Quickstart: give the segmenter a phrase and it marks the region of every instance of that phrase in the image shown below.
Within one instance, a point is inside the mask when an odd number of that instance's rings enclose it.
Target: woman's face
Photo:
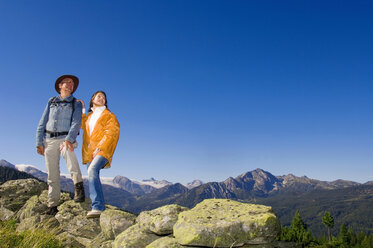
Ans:
[[[100,107],[105,105],[106,101],[105,96],[103,93],[100,92],[96,94],[93,100],[93,104],[96,106]]]

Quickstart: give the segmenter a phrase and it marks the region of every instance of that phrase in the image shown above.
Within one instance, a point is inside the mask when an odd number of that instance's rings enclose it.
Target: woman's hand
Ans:
[[[81,102],[83,109],[85,109],[85,105],[83,100],[79,99],[78,99],[75,101]]]

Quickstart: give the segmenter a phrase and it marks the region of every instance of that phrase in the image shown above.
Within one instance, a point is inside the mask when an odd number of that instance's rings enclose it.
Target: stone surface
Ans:
[[[153,232],[158,235],[165,235],[172,234],[173,230],[173,227],[176,222],[178,218],[178,214],[189,209],[178,205],[174,204],[172,205],[168,205],[155,209],[151,211],[144,211],[137,217],[136,222],[140,224],[145,229]]]
[[[109,247],[111,248],[111,242],[113,241],[112,239],[108,239],[102,231],[100,234],[99,234],[92,240],[91,241],[88,247],[92,248],[96,248]]]
[[[56,218],[54,216],[44,215],[44,213],[47,209],[47,203],[48,191],[44,190],[39,196],[35,195],[31,197],[17,213],[15,216],[20,222],[17,228],[18,231],[31,230],[29,229],[41,228],[49,231],[55,234],[58,234],[62,232],[60,225]],[[70,195],[66,193],[62,193],[60,203],[65,202],[63,201],[71,200]]]
[[[48,192],[49,191],[45,190],[38,196],[36,195],[31,197],[19,211],[17,212],[16,217],[21,221],[24,219],[37,215],[43,215],[44,213],[47,209],[47,204]],[[71,199],[68,193],[61,193],[60,202],[60,204]]]
[[[113,248],[144,248],[148,245],[160,237],[156,235],[151,233],[146,232],[139,224],[135,224],[117,236],[113,243]]]
[[[208,199],[196,205],[193,209],[180,213],[177,223],[174,226],[174,235],[178,242],[183,245],[214,247],[238,247],[246,244],[259,245],[272,243],[279,232],[281,227],[278,219],[273,212],[272,208],[267,206],[241,203],[226,199]]]
[[[63,245],[63,247],[68,248],[85,248],[85,246],[76,240],[76,237],[66,232],[60,233],[62,234],[57,235],[57,238],[62,241]]]
[[[163,237],[156,240],[147,246],[145,247],[148,248],[182,248],[185,246],[180,245],[175,238],[167,237]]]
[[[82,203],[75,203],[66,192],[61,194],[61,204],[58,208],[59,212],[54,216],[44,215],[47,205],[48,196],[46,186],[34,179],[9,181],[0,187],[1,196],[0,201],[0,219],[14,217],[20,222],[16,231],[30,230],[40,228],[56,235],[63,243],[64,247],[80,247],[103,248],[119,247],[132,248],[170,248],[223,247],[294,248],[296,244],[284,242],[279,242],[274,240],[280,229],[279,221],[270,208],[262,205],[245,204],[225,199],[209,199],[199,204],[191,210],[177,205],[169,205],[141,213],[138,217],[115,207],[108,205],[106,210],[102,213],[100,218],[94,219],[87,219],[86,215],[91,209],[91,203],[88,199]]]
[[[1,206],[0,207],[0,221],[4,221],[9,220],[15,215],[15,212],[12,211]]]
[[[77,203],[72,200],[65,202],[58,207],[59,212],[55,216],[59,223],[62,229],[66,232],[76,237],[78,237],[90,239],[94,239],[101,231],[98,218],[94,219],[89,219],[85,216],[91,209],[91,203],[87,200],[82,203]]]
[[[35,179],[21,179],[17,180],[11,180],[6,182],[0,186],[0,206],[14,212],[19,210],[26,202],[30,198],[34,195],[39,195],[43,190],[47,189],[46,183],[39,181]]]
[[[62,229],[59,227],[59,223],[55,217],[54,216],[44,215],[36,215],[24,219],[21,221],[17,227],[17,231],[24,231],[38,228],[46,230],[51,233],[56,234],[62,233]]]
[[[100,219],[100,225],[103,233],[108,239],[112,239],[114,240],[116,236],[117,236],[135,223],[136,216],[134,215],[118,209],[107,209],[101,214]]]

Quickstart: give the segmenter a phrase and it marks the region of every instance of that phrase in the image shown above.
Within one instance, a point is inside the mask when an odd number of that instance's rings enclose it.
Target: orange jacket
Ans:
[[[119,138],[120,128],[119,122],[117,120],[116,116],[107,109],[105,109],[100,116],[95,125],[93,132],[90,135],[89,125],[89,121],[91,117],[92,112],[87,115],[83,114],[82,119],[81,127],[83,130],[83,139],[82,154],[83,164],[93,161],[93,153],[98,147],[101,151],[97,154],[106,158],[108,162],[105,166],[105,168],[109,168],[111,163],[113,154],[114,152]]]

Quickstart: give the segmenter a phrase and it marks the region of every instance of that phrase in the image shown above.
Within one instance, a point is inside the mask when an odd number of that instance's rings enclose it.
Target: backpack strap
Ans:
[[[72,124],[72,120],[75,109],[75,103],[76,99],[74,96],[72,102],[71,100],[72,106],[72,111],[70,125]]]
[[[57,104],[65,103],[69,103],[72,104],[72,111],[70,120],[70,124],[71,126],[73,116],[75,109],[75,105],[76,99],[74,96],[72,101],[57,101],[57,96],[53,97],[50,101],[50,103]]]

